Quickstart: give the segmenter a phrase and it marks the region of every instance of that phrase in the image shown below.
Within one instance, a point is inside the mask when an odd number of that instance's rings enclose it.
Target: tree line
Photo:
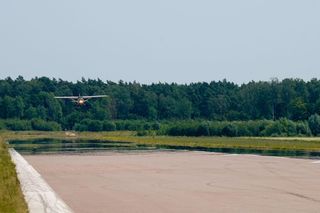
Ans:
[[[85,79],[75,82],[71,82],[60,79],[52,79],[45,77],[35,78],[27,80],[20,76],[15,79],[8,78],[0,80],[0,119],[6,120],[6,123],[21,120],[29,121],[31,130],[35,127],[36,120],[43,125],[59,125],[52,129],[67,129],[88,130],[87,126],[95,126],[102,130],[110,128],[110,122],[117,128],[115,121],[142,120],[146,123],[157,122],[169,126],[165,121],[169,121],[173,124],[187,119],[189,124],[196,120],[206,121],[216,123],[228,123],[231,130],[240,121],[248,123],[252,121],[264,120],[275,123],[285,120],[299,124],[306,123],[312,115],[320,114],[320,81],[316,79],[306,81],[299,79],[285,79],[281,81],[274,79],[267,81],[251,82],[239,85],[225,80],[221,81],[203,82],[187,84],[165,83],[142,84],[135,82],[120,82],[104,81],[97,79]],[[54,99],[54,96],[79,95],[88,95],[107,94],[108,98],[92,100],[83,107],[77,107],[71,101]],[[1,124],[6,128],[11,124]]]

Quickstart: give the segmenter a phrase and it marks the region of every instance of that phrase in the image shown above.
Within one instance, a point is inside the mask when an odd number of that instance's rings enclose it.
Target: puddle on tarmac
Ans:
[[[307,158],[320,159],[320,152],[313,152],[285,150],[266,150],[230,148],[216,148],[194,147],[179,146],[157,145],[151,145],[139,144],[131,142],[120,142],[101,140],[85,140],[81,139],[73,140],[47,139],[35,139],[31,140],[12,140],[9,142],[10,146],[20,153],[23,154],[44,154],[75,153],[73,154],[82,153],[88,153],[105,151],[120,152],[139,152],[162,151],[200,151],[224,153],[233,154],[254,154],[272,156],[279,156],[290,157]]]

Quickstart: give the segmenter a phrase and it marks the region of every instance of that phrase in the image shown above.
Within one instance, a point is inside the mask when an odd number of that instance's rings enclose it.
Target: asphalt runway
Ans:
[[[247,212],[320,212],[320,161],[312,160],[249,155],[229,155],[201,152],[161,152],[139,153],[111,153],[81,155],[25,155],[25,159],[37,170],[61,198],[76,212],[82,213],[103,212],[111,212],[115,213],[134,212],[140,213],[181,212],[185,213],[194,212]]]

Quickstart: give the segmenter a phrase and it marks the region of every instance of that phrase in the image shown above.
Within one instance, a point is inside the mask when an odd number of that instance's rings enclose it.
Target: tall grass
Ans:
[[[0,135],[0,213],[21,213],[28,212],[27,206],[20,188],[20,184],[16,173],[15,166],[11,160],[11,158],[8,152],[8,148],[3,138]]]

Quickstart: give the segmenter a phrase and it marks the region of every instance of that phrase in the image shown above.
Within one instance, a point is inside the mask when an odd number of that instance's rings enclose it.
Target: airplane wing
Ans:
[[[57,96],[53,98],[60,99],[76,99],[79,97],[77,96]]]
[[[93,96],[82,96],[82,98],[86,99],[95,98],[108,97],[107,95],[95,95]]]

